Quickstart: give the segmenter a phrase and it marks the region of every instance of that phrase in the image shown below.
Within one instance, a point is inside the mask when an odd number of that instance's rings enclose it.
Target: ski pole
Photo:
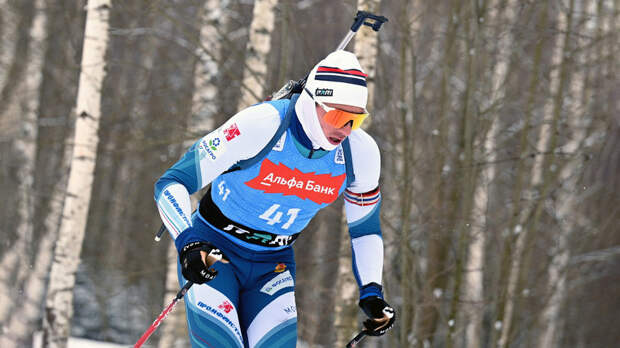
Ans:
[[[336,51],[344,49],[357,32],[362,25],[370,26],[373,30],[378,32],[382,24],[388,21],[386,17],[377,15],[364,11],[358,11],[351,26],[349,31],[345,36],[337,47]],[[290,99],[291,95],[297,93],[301,93],[306,82],[308,76],[296,81],[291,80],[288,82],[276,92],[269,96],[266,100]]]
[[[345,48],[350,41],[355,35],[358,30],[362,25],[366,25],[372,27],[373,30],[378,32],[382,24],[388,21],[386,17],[373,14],[369,12],[363,11],[358,11],[354,19],[354,21],[349,31],[345,37],[338,46],[336,50],[341,50]],[[369,19],[372,21],[365,21]]]
[[[160,241],[163,234],[166,230],[166,228],[163,222],[160,228],[156,234],[155,238],[154,238],[156,242],[158,242]]]
[[[346,348],[351,348],[356,347],[358,343],[362,341],[367,335],[367,331],[365,330],[363,330],[357,334],[346,346]]]
[[[172,301],[161,313],[157,318],[151,325],[143,334],[133,347],[136,348],[140,348],[144,344],[157,328],[166,317],[173,309],[177,302],[182,299],[189,289],[193,284],[191,281],[188,281],[179,291],[176,296]]]

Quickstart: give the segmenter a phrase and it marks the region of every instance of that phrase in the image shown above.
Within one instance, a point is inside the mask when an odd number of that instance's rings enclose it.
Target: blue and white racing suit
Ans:
[[[155,186],[155,198],[159,212],[178,249],[193,241],[208,241],[220,249],[230,260],[230,264],[216,263],[218,275],[212,282],[192,286],[185,298],[190,339],[193,347],[295,347],[297,335],[295,297],[295,264],[291,245],[315,214],[343,194],[353,253],[353,270],[360,289],[360,298],[382,296],[380,287],[383,261],[383,245],[379,221],[380,193],[378,186],[380,170],[380,157],[377,145],[367,133],[360,129],[353,131],[349,137],[355,180],[347,186],[344,154],[340,145],[332,151],[314,150],[295,114],[289,128],[261,161],[245,169],[225,172],[241,160],[252,158],[260,152],[274,135],[291,100],[277,100],[254,105],[236,114],[223,125],[196,142],[180,160],[164,173]],[[212,183],[211,187],[192,215],[189,195]],[[187,282],[179,272],[180,284]]]

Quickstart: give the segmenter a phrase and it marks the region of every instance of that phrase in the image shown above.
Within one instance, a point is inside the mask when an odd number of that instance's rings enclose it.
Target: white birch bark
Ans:
[[[501,322],[501,335],[497,345],[502,348],[506,347],[508,343],[508,337],[512,323],[512,316],[514,309],[519,269],[521,262],[521,255],[525,243],[524,232],[520,230],[520,226],[518,226],[519,230],[512,261],[511,260],[510,274],[507,286],[507,292],[505,312]]]
[[[466,264],[467,274],[465,280],[465,302],[470,304],[466,306],[465,314],[467,318],[465,327],[467,347],[482,347],[482,324],[484,313],[483,283],[487,214],[490,185],[495,177],[496,142],[499,131],[499,124],[494,118],[484,145],[484,153],[488,155],[485,159],[488,163],[486,168],[480,173],[479,184],[474,193],[474,203],[472,211],[472,242],[469,246]],[[493,2],[490,7],[494,9],[489,15],[497,25],[502,23],[509,24],[505,33],[500,33],[498,48],[500,55],[494,67],[492,77],[492,97],[488,102],[489,107],[504,98],[505,90],[502,86],[507,78],[510,46],[513,42],[511,26],[514,22],[517,4],[516,0],[509,0],[505,3],[506,9],[503,15],[498,14],[499,1]]]
[[[43,337],[40,331],[36,334],[31,335],[32,330],[40,330],[41,308],[47,288],[48,283],[49,271],[52,263],[54,251],[54,245],[56,241],[60,224],[66,189],[66,184],[68,173],[67,169],[70,168],[70,161],[71,151],[70,146],[66,146],[61,161],[60,172],[64,173],[55,184],[51,194],[51,198],[49,202],[49,210],[45,218],[44,225],[44,234],[39,243],[36,254],[36,260],[30,275],[26,281],[23,295],[24,303],[13,316],[8,325],[8,331],[14,328],[19,329],[20,326],[27,325],[29,332],[24,334],[24,343],[27,337],[33,336],[33,347],[42,347],[42,341]]]
[[[242,92],[238,108],[241,109],[262,100],[265,95],[265,88],[267,73],[267,60],[269,52],[271,48],[271,35],[274,29],[275,21],[275,17],[274,12],[279,0],[256,0],[254,6],[253,13],[253,17],[250,28],[249,39],[246,49],[246,58],[242,86]]]
[[[559,223],[560,233],[554,236],[555,246],[549,251],[553,256],[548,269],[547,280],[551,294],[542,312],[540,322],[543,329],[538,340],[538,347],[558,347],[558,331],[561,327],[560,310],[567,291],[566,280],[566,270],[570,256],[568,242],[575,228],[573,216],[579,203],[579,196],[577,186],[578,177],[577,172],[582,165],[580,156],[575,156],[560,170],[559,181],[562,186],[557,199],[558,205],[556,218]],[[574,56],[576,71],[572,73],[574,77],[570,87],[570,96],[566,114],[571,116],[568,123],[572,130],[573,137],[562,147],[562,153],[575,153],[586,136],[585,130],[590,121],[585,113],[586,106],[581,103],[591,99],[587,96],[582,100],[583,88],[587,77],[583,67],[587,64],[584,53]],[[595,37],[596,19],[596,1],[583,1],[583,16],[584,20],[583,28],[590,29],[591,34]],[[581,46],[585,44],[583,36],[576,38],[577,45]],[[581,9],[576,9],[575,13],[582,13]]]
[[[374,96],[374,84],[376,73],[376,61],[378,49],[378,33],[363,25],[358,31],[355,38],[355,45],[354,52],[366,74],[368,74],[367,81],[367,87],[369,95],[367,109],[371,110],[373,101],[371,97]],[[380,0],[358,0],[358,10],[369,11],[377,14],[380,6]],[[418,24],[419,22],[414,23]]]
[[[472,211],[471,242],[468,248],[468,257],[466,265],[465,290],[465,302],[470,304],[466,306],[466,332],[467,346],[472,347],[478,347],[482,346],[481,336],[482,332],[482,324],[484,313],[483,282],[484,262],[485,254],[484,250],[486,237],[486,220],[491,183],[494,179],[495,175],[495,164],[493,164],[496,158],[496,140],[499,130],[499,123],[494,120],[484,145],[484,152],[489,156],[485,159],[489,162],[480,175],[479,182],[474,194],[474,202]]]
[[[499,27],[503,25],[507,25],[506,31],[499,34],[498,51],[499,56],[493,71],[492,84],[492,97],[488,103],[488,106],[492,105],[504,98],[506,90],[503,86],[508,76],[508,66],[510,58],[511,46],[514,42],[513,31],[513,27],[515,23],[518,1],[514,0],[506,0],[505,7],[505,12],[503,16],[497,14],[491,13],[489,17],[496,18],[495,25]],[[502,0],[495,0],[491,6],[492,8],[499,7]],[[496,8],[493,12],[498,11]]]
[[[11,103],[0,118],[7,118],[17,120],[21,125],[14,144],[15,152],[20,154],[21,162],[18,171],[18,195],[15,200],[18,206],[17,240],[13,246],[5,252],[0,263],[0,322],[4,322],[15,301],[15,292],[22,284],[29,271],[28,262],[32,254],[29,249],[32,239],[34,226],[33,215],[33,188],[36,153],[37,125],[39,101],[39,90],[42,77],[42,67],[44,51],[45,27],[45,13],[42,0],[37,0],[34,5],[34,15],[30,33],[29,56],[23,58],[28,60],[28,64],[24,72],[26,76],[17,87],[16,95],[20,97],[13,103]],[[0,346],[6,347],[0,342]]]
[[[108,19],[112,0],[89,0],[87,7],[87,15],[76,110],[77,114],[72,158],[58,239],[55,248],[48,292],[46,300],[44,320],[44,347],[66,347],[73,313],[73,288],[85,231],[97,153],[99,119],[101,111],[100,106],[102,85],[105,74],[105,57],[108,41]]]
[[[200,36],[200,46],[195,54],[199,57],[196,67],[194,83],[194,93],[192,103],[193,126],[196,130],[207,131],[213,129],[214,125],[212,116],[217,112],[217,105],[215,101],[217,94],[217,86],[213,83],[219,69],[217,62],[220,49],[220,43],[218,31],[215,25],[225,25],[222,21],[226,19],[222,15],[220,0],[207,0],[204,6],[201,23],[206,23],[201,27]]]
[[[553,256],[547,272],[547,281],[552,293],[546,304],[541,316],[541,325],[543,331],[539,338],[538,348],[558,347],[557,343],[560,318],[560,310],[567,291],[566,282],[566,270],[570,256],[568,243],[575,226],[572,216],[578,208],[579,200],[577,185],[578,176],[576,172],[581,164],[581,155],[576,157],[561,170],[559,181],[562,185],[562,193],[558,197],[557,218],[559,222],[560,232],[554,236],[555,246],[549,251]],[[576,150],[584,135],[583,130],[579,131],[564,148]]]
[[[47,230],[40,240],[34,265],[29,269],[30,274],[24,285],[24,290],[17,300],[19,303],[19,307],[15,309],[6,327],[6,336],[0,336],[0,345],[4,348],[16,348],[28,346],[34,333],[37,329],[37,323],[41,316],[41,305],[45,293],[47,276],[49,271],[50,264],[52,260],[54,243],[57,235],[54,230]]]
[[[0,91],[4,85],[5,85],[8,71],[11,64],[11,60],[17,40],[16,40],[18,32],[18,17],[13,8],[7,0],[0,0],[0,11],[3,21],[3,26],[0,38]],[[4,124],[0,122],[0,126],[4,129]]]
[[[518,282],[523,253],[525,247],[526,237],[528,233],[521,227],[529,215],[533,208],[534,204],[531,204],[521,211],[520,218],[520,224],[516,226],[515,233],[518,233],[516,243],[511,262],[509,280],[508,278],[506,303],[504,315],[502,320],[501,333],[498,344],[500,348],[504,348],[508,345],[517,294]],[[549,142],[552,136],[552,123],[554,116],[554,109],[560,106],[554,104],[555,98],[550,97],[544,105],[543,110],[543,121],[540,130],[536,147],[540,152],[544,152],[549,146]],[[545,156],[538,155],[535,159],[532,170],[531,182],[530,187],[535,188],[539,186],[543,181],[544,167],[544,162]],[[553,49],[551,66],[558,67],[562,64],[563,53],[565,47],[562,40],[563,36],[556,35],[556,42],[552,45]],[[561,68],[556,68],[551,72],[550,81],[550,86],[553,96],[561,92]],[[557,15],[558,21],[559,32],[566,33],[571,29],[567,27],[566,18],[561,15]]]

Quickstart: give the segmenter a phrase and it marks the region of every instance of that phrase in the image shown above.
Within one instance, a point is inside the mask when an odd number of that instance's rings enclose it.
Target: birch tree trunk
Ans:
[[[237,109],[241,109],[262,100],[265,95],[267,72],[267,60],[269,52],[271,48],[271,35],[274,29],[275,21],[275,8],[278,4],[278,0],[256,0],[254,5],[252,22],[250,27],[249,40],[246,49],[246,55],[241,97]]]
[[[379,33],[364,26],[362,26],[355,36],[355,45],[354,52],[366,74],[368,75],[367,80],[368,97],[367,109],[372,110],[373,103],[374,89],[376,78],[376,65],[378,46]],[[358,10],[367,11],[374,13],[378,13],[381,2],[380,0],[358,0]]]
[[[534,212],[532,224],[518,234],[509,274],[507,292],[506,304],[499,343],[500,348],[507,347],[510,343],[510,335],[513,328],[514,310],[518,295],[518,282],[522,268],[522,263],[526,245],[529,236],[536,227],[539,214],[542,204],[541,200],[545,200],[546,194],[550,179],[548,174],[552,159],[550,160],[545,156],[537,156],[533,167],[530,187],[536,188],[542,185],[541,196],[538,201],[522,210],[519,227],[524,225],[531,212]],[[574,0],[570,0],[567,17],[558,16],[560,31],[564,33],[564,43],[559,42],[561,36],[557,36],[557,42],[553,47],[552,62],[551,66],[560,66],[560,68],[551,72],[551,90],[554,95],[544,106],[544,118],[538,138],[537,149],[543,153],[553,153],[555,149],[555,128],[562,108],[564,89],[567,73],[566,57],[569,49],[568,42],[572,28],[572,13],[574,6]]]
[[[560,192],[556,200],[558,205],[556,219],[559,223],[560,231],[554,237],[551,252],[553,256],[548,268],[547,275],[548,288],[551,293],[541,314],[540,323],[543,329],[538,340],[538,347],[558,347],[563,321],[559,314],[566,296],[567,288],[567,277],[566,273],[570,255],[569,242],[579,223],[575,223],[575,213],[578,209],[580,196],[577,188],[580,169],[583,165],[582,156],[577,155],[570,159],[561,170],[558,181],[561,185]],[[578,153],[579,149],[587,135],[585,131],[589,126],[591,119],[586,113],[591,97],[590,92],[585,90],[588,77],[584,67],[588,64],[586,53],[581,52],[574,57],[575,61],[571,66],[574,71],[574,77],[569,89],[570,95],[567,107],[568,123],[574,133],[572,138],[562,148],[562,152],[567,154]],[[583,13],[583,20],[578,22],[582,22],[583,28],[598,28],[600,24],[599,18],[594,22],[596,17],[595,8],[595,1],[585,1],[576,5],[582,5],[584,9],[576,9],[575,13]],[[582,34],[576,40],[578,47],[586,44]],[[569,35],[567,27],[565,37],[565,46]],[[590,33],[594,38],[596,29]]]
[[[414,290],[414,279],[413,275],[417,271],[411,246],[412,238],[412,214],[413,206],[414,174],[413,168],[414,160],[414,123],[413,119],[416,115],[415,91],[417,62],[415,56],[411,56],[410,64],[411,74],[406,74],[408,62],[406,58],[407,45],[412,45],[411,39],[411,26],[407,25],[408,32],[403,41],[401,70],[403,73],[401,79],[401,101],[411,100],[412,104],[408,108],[403,107],[400,111],[400,124],[402,128],[402,137],[400,141],[402,148],[402,171],[399,176],[403,179],[402,195],[400,199],[400,238],[390,241],[389,236],[383,237],[388,243],[386,255],[398,254],[399,258],[394,260],[386,259],[385,269],[394,269],[392,263],[400,264],[400,289],[402,301],[400,316],[399,342],[404,345],[409,343],[410,336],[413,330],[415,297]],[[412,89],[407,93],[407,82],[411,78]],[[398,246],[398,251],[392,246],[395,241]],[[408,98],[407,94],[412,94]]]
[[[499,122],[492,120],[492,125],[484,145],[484,152],[488,155],[487,159],[489,163],[480,175],[479,183],[474,194],[471,235],[472,241],[468,248],[468,257],[466,265],[467,273],[465,281],[465,300],[467,304],[465,310],[466,322],[465,326],[467,347],[482,347],[482,324],[484,316],[484,302],[483,281],[484,273],[485,245],[487,229],[487,213],[490,194],[490,186],[495,176],[495,167],[494,163],[496,156],[496,140],[499,130]]]
[[[33,239],[34,221],[33,215],[34,199],[33,187],[36,156],[37,125],[39,102],[39,92],[42,75],[42,66],[45,49],[43,44],[45,37],[45,12],[42,1],[36,1],[33,5],[33,19],[29,37],[28,53],[26,57],[20,58],[28,63],[25,70],[25,78],[18,81],[16,88],[18,98],[15,103],[10,103],[0,118],[16,120],[21,125],[14,144],[14,148],[21,161],[17,174],[19,182],[17,188],[18,196],[16,196],[18,221],[16,234],[18,239],[12,247],[4,253],[0,266],[0,323],[5,321],[15,301],[16,293],[12,293],[11,288],[16,291],[21,286],[29,271],[30,258],[33,254],[29,249]]]
[[[29,346],[32,340],[33,335],[38,329],[37,323],[41,317],[41,305],[44,299],[47,282],[47,278],[53,255],[54,245],[57,235],[55,230],[48,230],[40,240],[34,264],[30,270],[30,274],[24,285],[24,291],[19,297],[20,306],[14,311],[10,319],[6,328],[8,334],[0,338],[0,345],[4,348],[16,348]]]
[[[411,16],[422,6],[415,7],[413,3],[405,2],[400,8],[399,28],[400,44],[400,76],[398,80],[399,98],[401,105],[397,110],[397,117],[394,123],[400,131],[396,133],[398,138],[392,140],[400,155],[394,156],[395,166],[393,174],[398,177],[401,181],[395,189],[400,191],[397,199],[399,208],[395,212],[398,222],[396,231],[392,234],[384,233],[385,255],[398,255],[394,257],[386,257],[384,266],[386,270],[399,269],[397,277],[400,281],[400,297],[401,303],[399,309],[399,332],[390,335],[389,347],[396,344],[407,345],[411,343],[414,318],[414,307],[416,296],[414,289],[414,274],[418,272],[416,260],[412,247],[412,212],[414,208],[414,183],[416,179],[414,174],[415,152],[415,137],[417,110],[417,94],[416,90],[418,65],[413,37],[418,31],[421,25],[420,21],[410,21]],[[387,300],[393,303],[396,299],[392,294]],[[380,4],[376,4],[373,9],[367,9],[376,12]],[[388,281],[393,277],[386,277],[384,284],[389,285]],[[394,285],[387,288],[397,288],[395,283]]]
[[[558,196],[557,218],[560,226],[560,230],[553,239],[554,243],[550,251],[553,256],[548,268],[547,281],[551,294],[542,313],[541,318],[543,331],[538,340],[538,348],[558,347],[558,332],[561,328],[560,310],[566,294],[567,288],[566,270],[570,256],[569,241],[575,228],[574,213],[578,210],[579,198],[577,183],[579,167],[583,165],[581,162],[582,156],[575,156],[562,170],[559,177],[562,193]],[[570,153],[576,151],[584,137],[584,126],[577,123],[575,137],[562,148]]]
[[[479,115],[478,100],[481,88],[480,71],[484,64],[485,56],[481,47],[483,31],[486,24],[486,13],[487,1],[470,1],[465,10],[465,26],[467,34],[466,44],[464,48],[468,53],[465,58],[466,66],[466,83],[462,105],[462,123],[460,153],[462,157],[462,165],[466,167],[462,171],[460,187],[458,191],[460,196],[458,208],[461,222],[455,224],[458,241],[455,258],[455,266],[452,296],[448,321],[447,347],[454,347],[457,337],[456,331],[461,331],[465,324],[460,322],[461,299],[463,292],[464,274],[468,271],[465,267],[467,260],[467,252],[472,239],[471,213],[473,208],[478,178],[478,172],[475,162],[476,153],[474,145],[477,132],[482,140],[486,137],[486,131],[475,132],[475,126],[480,123]]]
[[[207,0],[203,8],[202,18],[201,23],[205,23],[201,28],[199,42],[199,46],[196,53],[199,58],[196,64],[193,99],[192,104],[193,125],[195,129],[204,132],[208,131],[214,128],[214,121],[212,117],[217,111],[216,94],[217,96],[217,88],[215,81],[218,71],[218,64],[220,48],[220,43],[218,31],[216,26],[226,26],[223,22],[226,19],[222,15],[220,0]]]
[[[53,260],[54,248],[58,233],[66,190],[66,185],[70,163],[71,150],[70,146],[63,146],[63,153],[60,157],[59,171],[61,175],[57,178],[50,191],[50,197],[47,201],[46,213],[42,225],[43,232],[35,255],[36,259],[29,276],[24,285],[23,300],[22,304],[13,315],[8,325],[9,331],[20,330],[25,325],[27,331],[23,331],[23,338],[19,337],[20,342],[27,346],[28,337],[33,337],[33,347],[42,347],[42,335],[35,335],[32,330],[41,330],[42,307],[48,285],[49,271]]]
[[[2,27],[0,33],[0,91],[4,85],[5,85],[11,63],[12,54],[14,53],[14,47],[18,40],[16,39],[18,30],[18,16],[14,9],[12,4],[10,4],[8,0],[0,0],[0,13],[2,20]]]
[[[28,38],[29,32],[26,28],[30,28],[30,17],[29,8],[33,5],[23,2],[0,0],[0,12],[4,24],[0,33],[0,114],[3,114],[17,95],[17,86],[21,85],[19,82],[24,72],[25,58],[24,54],[27,53]],[[0,126],[7,127],[3,122],[3,118],[0,118]]]
[[[514,206],[512,210],[512,217],[508,229],[509,235],[505,237],[503,247],[498,289],[498,296],[494,324],[496,329],[491,332],[489,344],[504,347],[507,343],[506,319],[512,316],[512,298],[514,290],[509,290],[516,288],[516,276],[512,273],[517,271],[517,263],[514,259],[517,254],[515,250],[522,250],[523,240],[520,235],[522,233],[521,216],[528,216],[523,212],[527,209],[520,203],[524,188],[530,187],[526,181],[527,171],[524,160],[520,160],[517,165],[514,187],[512,189],[512,201]],[[519,142],[519,158],[525,158],[528,152],[528,138],[538,94],[538,86],[540,79],[540,72],[542,59],[543,47],[546,40],[540,39],[535,47],[528,93],[528,97],[525,107],[525,118],[524,125],[521,130]],[[536,28],[545,28],[548,21],[548,3],[545,2],[537,21]],[[532,174],[532,180],[534,180],[535,174]],[[513,234],[517,235],[516,240]]]
[[[433,172],[437,174],[432,180],[432,197],[429,203],[432,207],[431,221],[455,221],[448,215],[453,214],[454,207],[451,202],[445,202],[446,194],[450,186],[450,178],[445,170],[450,166],[450,154],[446,151],[449,147],[453,125],[449,119],[450,112],[453,96],[451,95],[450,82],[458,63],[458,46],[457,42],[462,23],[462,8],[464,2],[455,0],[450,3],[449,15],[446,16],[446,27],[443,42],[443,55],[440,59],[441,73],[439,85],[438,113],[436,130],[437,136],[431,141],[434,153],[433,166]],[[422,304],[418,307],[416,317],[416,340],[419,345],[428,345],[433,343],[434,335],[438,325],[439,309],[448,279],[445,268],[449,250],[452,230],[451,226],[444,226],[435,223],[428,233],[426,257],[426,270],[424,275],[423,284]]]
[[[66,347],[73,313],[73,288],[75,284],[75,273],[78,267],[82,243],[84,236],[96,161],[100,113],[101,89],[105,73],[105,57],[108,41],[108,23],[111,0],[90,0],[88,5],[81,66],[81,70],[76,110],[77,114],[73,151],[61,223],[54,253],[54,261],[51,268],[49,288],[46,300],[44,322],[44,347]]]
[[[471,237],[472,241],[468,249],[466,265],[467,275],[465,281],[465,300],[467,304],[465,308],[465,317],[466,347],[482,347],[482,331],[484,315],[484,291],[483,287],[486,233],[487,234],[487,224],[488,204],[490,196],[490,186],[495,177],[496,145],[500,127],[499,121],[492,119],[490,128],[483,146],[483,152],[486,156],[482,160],[488,163],[480,174],[479,181],[474,193],[474,200],[471,215]],[[512,27],[516,12],[516,0],[509,0],[504,3],[504,8],[500,8],[499,1],[493,1],[489,7],[490,12],[489,17],[498,29],[502,24],[509,25],[505,33],[500,31],[494,33],[493,37],[499,37],[498,47],[499,55],[492,71],[490,89],[491,99],[485,102],[487,108],[493,108],[504,99],[505,93],[504,84],[508,75],[510,46],[513,42]]]
[[[32,343],[34,347],[42,347],[42,335],[33,335],[35,331],[40,329],[40,322],[43,302],[48,284],[49,272],[53,258],[54,250],[54,245],[57,239],[58,231],[63,207],[64,195],[66,184],[66,174],[55,186],[52,192],[52,197],[49,204],[49,211],[45,218],[44,227],[45,231],[39,243],[36,254],[36,260],[29,276],[24,285],[24,289],[22,306],[14,313],[8,325],[8,330],[12,332],[20,332],[15,338],[18,343],[20,343],[19,347],[25,346],[30,336],[40,340]],[[65,163],[62,167],[69,168],[69,147],[66,146],[63,158]]]

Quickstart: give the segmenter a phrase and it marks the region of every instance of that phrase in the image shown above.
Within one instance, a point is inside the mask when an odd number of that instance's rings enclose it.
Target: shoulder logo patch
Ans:
[[[237,136],[241,134],[239,129],[236,123],[233,123],[223,131],[226,139],[227,141],[231,141],[232,140]]]
[[[219,134],[219,132],[214,132],[206,136],[200,141],[198,148],[199,158],[202,159],[206,157],[213,161],[215,161],[219,155],[225,152],[225,147]]]

